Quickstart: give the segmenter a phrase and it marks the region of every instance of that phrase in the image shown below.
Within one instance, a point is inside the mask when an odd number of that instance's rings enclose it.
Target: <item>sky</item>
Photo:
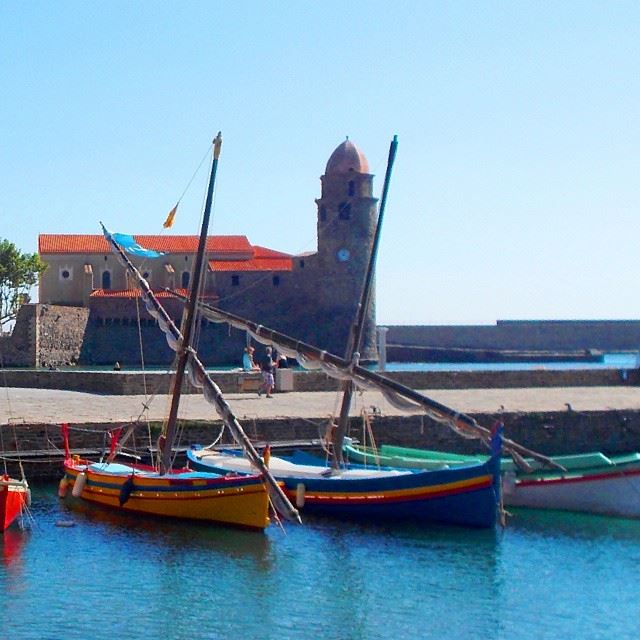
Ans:
[[[253,244],[293,253],[315,250],[319,183],[330,154],[348,136],[368,157],[376,197],[381,194],[390,140],[398,135],[398,152],[389,189],[377,266],[377,324],[492,324],[498,319],[635,319],[640,317],[640,224],[640,3],[619,1],[510,2],[342,1],[305,2],[209,1],[0,1],[0,235],[27,252],[36,252],[38,233],[100,233],[99,221],[123,233],[158,234],[168,211],[185,191],[172,232],[195,234],[202,207],[208,162],[196,172],[217,130],[224,133],[211,234],[245,234]]]

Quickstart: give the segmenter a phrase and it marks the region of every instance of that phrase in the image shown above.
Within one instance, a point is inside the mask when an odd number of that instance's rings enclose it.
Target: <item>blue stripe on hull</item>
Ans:
[[[477,527],[494,527],[497,519],[497,501],[493,486],[471,492],[419,500],[411,500],[400,502],[383,502],[376,504],[361,504],[354,505],[332,502],[328,499],[324,500],[315,500],[307,498],[302,512],[353,520],[366,520],[374,522],[394,521],[425,522],[437,522]],[[291,497],[295,500],[295,484],[285,483]]]

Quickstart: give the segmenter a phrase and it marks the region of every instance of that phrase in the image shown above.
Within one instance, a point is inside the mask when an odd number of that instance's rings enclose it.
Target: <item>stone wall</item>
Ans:
[[[48,367],[52,366],[73,365],[78,363],[84,341],[89,315],[89,310],[85,308],[38,304],[37,309],[37,315],[39,327],[39,339],[36,366]]]
[[[387,337],[387,344],[408,345],[450,349],[454,348],[516,350],[557,350],[561,351],[590,350],[613,351],[640,350],[640,321],[635,320],[563,321],[499,321],[494,325],[420,325],[390,325]]]
[[[78,363],[86,331],[89,310],[81,307],[70,307],[59,305],[29,304],[21,307],[11,336],[0,338],[0,351],[5,367],[42,367],[72,365]]]
[[[13,331],[10,336],[0,336],[0,353],[3,367],[30,367],[37,366],[38,327],[37,317],[37,305],[28,304],[22,306],[19,310]]]
[[[603,386],[634,385],[640,384],[640,372],[635,370],[624,373],[614,369],[578,369],[571,370],[486,371],[430,372],[387,372],[385,376],[413,389],[472,389],[547,387]],[[119,371],[63,370],[57,371],[41,370],[15,370],[7,369],[3,375],[8,387],[58,389],[115,395],[134,395],[143,394],[146,386],[149,393],[168,393],[172,377],[170,373],[159,371],[137,372]],[[321,372],[292,370],[294,391],[334,391],[340,388],[340,382]],[[212,377],[224,393],[244,392],[243,383],[247,376],[243,372],[225,371],[213,371]],[[186,383],[185,393],[201,393]]]

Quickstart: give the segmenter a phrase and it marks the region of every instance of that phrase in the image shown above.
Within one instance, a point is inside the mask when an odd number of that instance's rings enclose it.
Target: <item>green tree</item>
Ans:
[[[16,246],[8,240],[2,239],[0,243],[0,329],[14,320],[21,305],[29,301],[29,290],[37,283],[39,275],[46,269],[46,265],[41,260],[38,254],[21,253]]]

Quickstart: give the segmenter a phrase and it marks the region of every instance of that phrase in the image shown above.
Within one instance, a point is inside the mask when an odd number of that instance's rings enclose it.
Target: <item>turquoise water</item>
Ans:
[[[636,638],[640,632],[637,572],[640,565],[640,521],[518,510],[504,533],[440,527],[428,528],[350,525],[326,520],[308,520],[303,527],[287,526],[285,534],[275,525],[262,534],[206,526],[127,517],[91,508],[71,509],[57,499],[55,485],[34,487],[32,508],[36,523],[30,531],[8,531],[2,540],[4,561],[0,566],[0,586],[4,594],[0,638],[11,640],[161,638],[169,640],[211,638],[239,639],[409,640],[435,637],[518,640],[572,638],[588,640]]]
[[[405,363],[389,362],[386,368],[389,371],[492,371],[515,370],[566,370],[589,369],[634,369],[640,365],[639,354],[634,352],[623,353],[605,353],[601,361],[582,361],[514,362],[451,363],[444,362],[430,363]]]
[[[472,362],[468,363],[434,362],[389,362],[386,366],[386,371],[486,371],[547,369],[551,370],[600,369],[634,369],[640,367],[640,352],[617,352],[604,354],[602,361],[584,361],[512,362]],[[60,370],[83,371],[112,371],[112,367],[100,366],[81,367],[60,367]],[[238,370],[237,366],[220,366],[210,370],[211,372],[220,371],[228,372]],[[167,367],[152,366],[146,368],[147,371],[160,372],[168,371]],[[122,372],[134,372],[141,370],[131,367],[123,367]],[[377,366],[373,365],[368,368],[377,371]],[[293,370],[302,370],[299,366]]]

